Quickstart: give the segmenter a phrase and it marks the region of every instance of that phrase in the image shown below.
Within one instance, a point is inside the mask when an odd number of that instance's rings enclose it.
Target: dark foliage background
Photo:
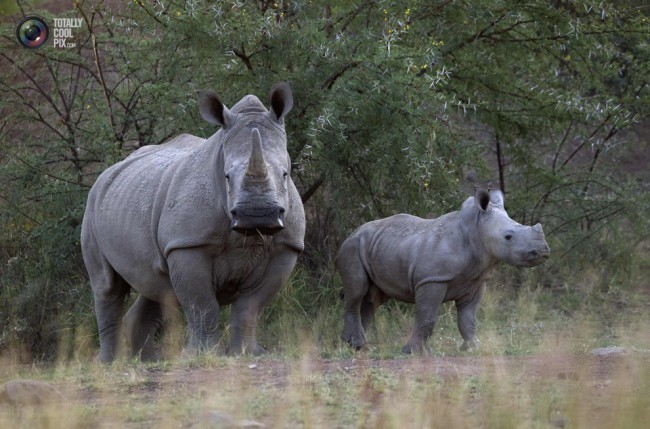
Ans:
[[[586,293],[568,286],[583,272],[599,272],[593,293],[608,294],[612,288],[638,286],[636,272],[649,268],[641,250],[648,240],[648,156],[650,37],[650,8],[642,1],[530,1],[508,0],[456,1],[310,1],[288,0],[184,1],[136,0],[128,2],[75,1],[69,9],[43,2],[19,2],[16,13],[3,17],[0,46],[0,345],[17,347],[32,359],[73,353],[79,341],[94,341],[92,299],[79,249],[79,230],[87,192],[100,172],[142,145],[159,144],[182,132],[207,137],[216,131],[197,115],[196,90],[214,89],[229,106],[250,92],[264,100],[272,83],[285,79],[293,86],[295,105],[287,120],[293,176],[303,196],[308,219],[307,248],[297,272],[301,278],[291,290],[307,317],[324,305],[337,305],[335,289],[331,262],[342,239],[364,221],[400,212],[432,217],[458,208],[475,184],[489,182],[505,191],[510,216],[522,223],[542,222],[555,256],[538,274],[541,286],[559,293]],[[54,17],[83,18],[83,27],[74,31],[75,48],[27,50],[15,43],[14,26],[23,14],[38,13],[51,23]],[[506,283],[516,284],[519,273],[509,270]]]

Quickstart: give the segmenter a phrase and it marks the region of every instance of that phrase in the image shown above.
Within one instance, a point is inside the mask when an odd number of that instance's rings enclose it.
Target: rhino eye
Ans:
[[[283,178],[286,178],[288,176],[288,172],[286,171],[284,171],[283,174]]]
[[[512,239],[513,235],[510,233],[506,233],[505,238],[508,242],[509,241]]]
[[[230,176],[231,175],[227,174],[225,176],[226,181],[230,182],[228,181],[230,181]]]

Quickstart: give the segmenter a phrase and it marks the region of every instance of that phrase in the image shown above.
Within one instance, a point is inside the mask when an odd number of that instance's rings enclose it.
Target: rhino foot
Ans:
[[[408,343],[402,347],[402,353],[407,354],[431,354],[431,352],[429,348],[426,344],[422,343],[418,345],[410,344],[412,343]]]
[[[243,347],[239,346],[228,346],[226,353],[229,356],[246,355],[259,356],[266,353],[266,349],[262,346],[256,343],[254,344]]]
[[[346,343],[352,347],[357,351],[358,351],[362,350],[365,346],[365,340],[363,337],[355,336],[345,336],[345,335],[341,337]]]
[[[464,341],[460,348],[461,351],[473,351],[478,349],[480,345],[480,341],[476,339],[473,339],[468,341],[466,340]]]
[[[413,354],[415,348],[408,344],[407,343],[404,347],[403,345],[402,352],[404,354]]]
[[[165,359],[163,355],[159,353],[154,353],[148,354],[140,353],[132,356],[133,359],[139,360],[142,362],[148,362],[153,363],[158,362],[166,360]]]

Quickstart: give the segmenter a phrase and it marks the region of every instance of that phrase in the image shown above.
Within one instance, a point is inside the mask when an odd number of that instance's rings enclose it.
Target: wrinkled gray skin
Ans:
[[[411,337],[403,349],[404,353],[427,351],[426,341],[432,333],[440,306],[443,302],[454,301],[456,306],[458,327],[464,341],[461,348],[465,350],[476,345],[475,334],[477,308],[484,292],[483,280],[486,274],[501,261],[517,266],[530,267],[540,264],[551,254],[540,224],[531,227],[522,225],[510,219],[504,208],[503,194],[499,191],[479,190],[475,197],[470,197],[464,202],[460,211],[449,213],[435,219],[422,219],[404,213],[364,224],[345,240],[336,259],[336,265],[342,279],[344,296],[344,322],[343,339],[356,348],[365,346],[365,333],[377,308],[390,298],[415,304],[415,324]]]
[[[287,280],[303,247],[305,225],[304,212],[300,197],[291,179],[284,120],[293,103],[290,87],[283,82],[271,88],[269,112],[255,96],[246,96],[229,110],[214,93],[199,93],[200,112],[203,119],[222,128],[207,140],[185,134],[159,146],[143,147],[102,173],[89,193],[81,234],[82,252],[93,290],[100,337],[100,362],[111,362],[115,357],[125,298],[131,288],[140,295],[124,317],[125,332],[133,355],[148,359],[155,357],[151,339],[161,327],[168,309],[180,305],[188,322],[189,340],[186,352],[214,350],[220,338],[217,329],[221,305],[232,304],[228,353],[261,353],[264,349],[257,343],[255,334],[259,312]]]

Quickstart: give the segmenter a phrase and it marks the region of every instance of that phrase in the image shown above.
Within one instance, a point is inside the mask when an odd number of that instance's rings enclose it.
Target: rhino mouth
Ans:
[[[284,209],[277,207],[273,207],[275,208],[238,210],[234,209],[231,211],[232,215],[231,230],[247,236],[260,234],[265,235],[273,235],[284,229]]]
[[[541,264],[547,260],[550,256],[550,249],[546,248],[541,249],[534,249],[527,252],[524,259],[527,266],[535,266]]]

